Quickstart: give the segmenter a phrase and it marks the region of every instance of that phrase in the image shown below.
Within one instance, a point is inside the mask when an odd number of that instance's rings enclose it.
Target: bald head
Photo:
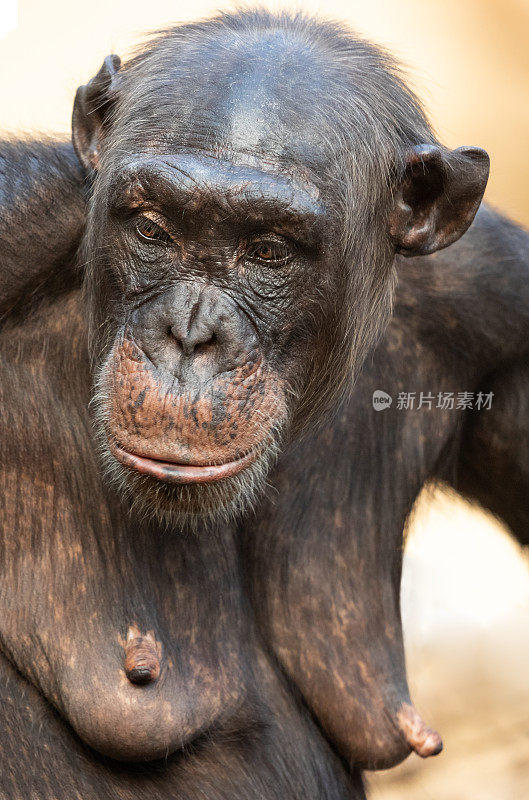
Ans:
[[[118,103],[113,139],[118,140],[121,151],[134,149],[135,141],[141,140],[142,146],[165,152],[193,148],[226,154],[246,154],[284,166],[295,163],[320,174],[342,154],[361,151],[367,159],[375,141],[380,152],[374,162],[389,162],[402,145],[419,135],[420,142],[430,135],[422,111],[395,73],[392,61],[372,45],[330,23],[321,23],[299,16],[276,16],[255,12],[244,12],[171,29],[152,42],[120,71],[116,84]]]

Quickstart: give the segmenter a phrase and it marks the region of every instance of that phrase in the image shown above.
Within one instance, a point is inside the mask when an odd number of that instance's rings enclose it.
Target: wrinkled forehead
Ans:
[[[329,103],[332,80],[328,66],[317,53],[278,32],[267,32],[241,44],[228,38],[195,43],[177,43],[155,51],[125,73],[122,100],[118,119],[120,147],[137,152],[140,148],[167,153],[183,150],[200,149],[250,163],[252,161],[286,168],[294,164],[297,172],[305,170],[307,180],[313,172],[320,173],[333,161],[333,148],[330,132],[336,129],[335,111]]]

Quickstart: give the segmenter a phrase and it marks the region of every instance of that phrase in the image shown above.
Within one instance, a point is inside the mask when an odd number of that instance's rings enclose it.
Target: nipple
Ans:
[[[125,647],[125,662],[124,667],[127,678],[132,684],[143,685],[156,681],[160,673],[160,667],[161,645],[155,641],[153,630],[142,635],[137,625],[133,624],[128,629]]]

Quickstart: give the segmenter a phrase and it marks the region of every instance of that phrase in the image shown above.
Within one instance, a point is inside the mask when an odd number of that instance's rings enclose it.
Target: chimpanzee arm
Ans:
[[[79,279],[74,265],[76,252],[85,222],[86,198],[83,172],[70,143],[43,139],[18,141],[12,140],[0,141],[0,320],[21,310],[48,290],[56,293],[73,286]]]
[[[458,469],[453,481],[454,487],[471,500],[475,500],[502,520],[521,543],[525,545],[529,544],[529,358],[508,365],[487,380],[482,389],[483,394],[493,393],[491,409],[470,414],[465,427]]]
[[[473,293],[464,293],[475,306],[473,327],[466,340],[477,353],[476,359],[487,365],[476,389],[485,398],[491,397],[481,408],[467,411],[461,433],[459,455],[454,467],[444,476],[454,488],[500,517],[522,544],[529,544],[529,234],[499,215],[484,210],[478,231],[470,231],[468,236],[483,278],[480,283],[473,282]]]

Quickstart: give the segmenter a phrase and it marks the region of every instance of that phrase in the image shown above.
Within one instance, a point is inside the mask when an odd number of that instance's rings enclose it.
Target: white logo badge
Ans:
[[[384,410],[390,407],[392,403],[392,397],[384,391],[380,390],[375,390],[373,394],[372,399],[373,408],[378,411]]]

